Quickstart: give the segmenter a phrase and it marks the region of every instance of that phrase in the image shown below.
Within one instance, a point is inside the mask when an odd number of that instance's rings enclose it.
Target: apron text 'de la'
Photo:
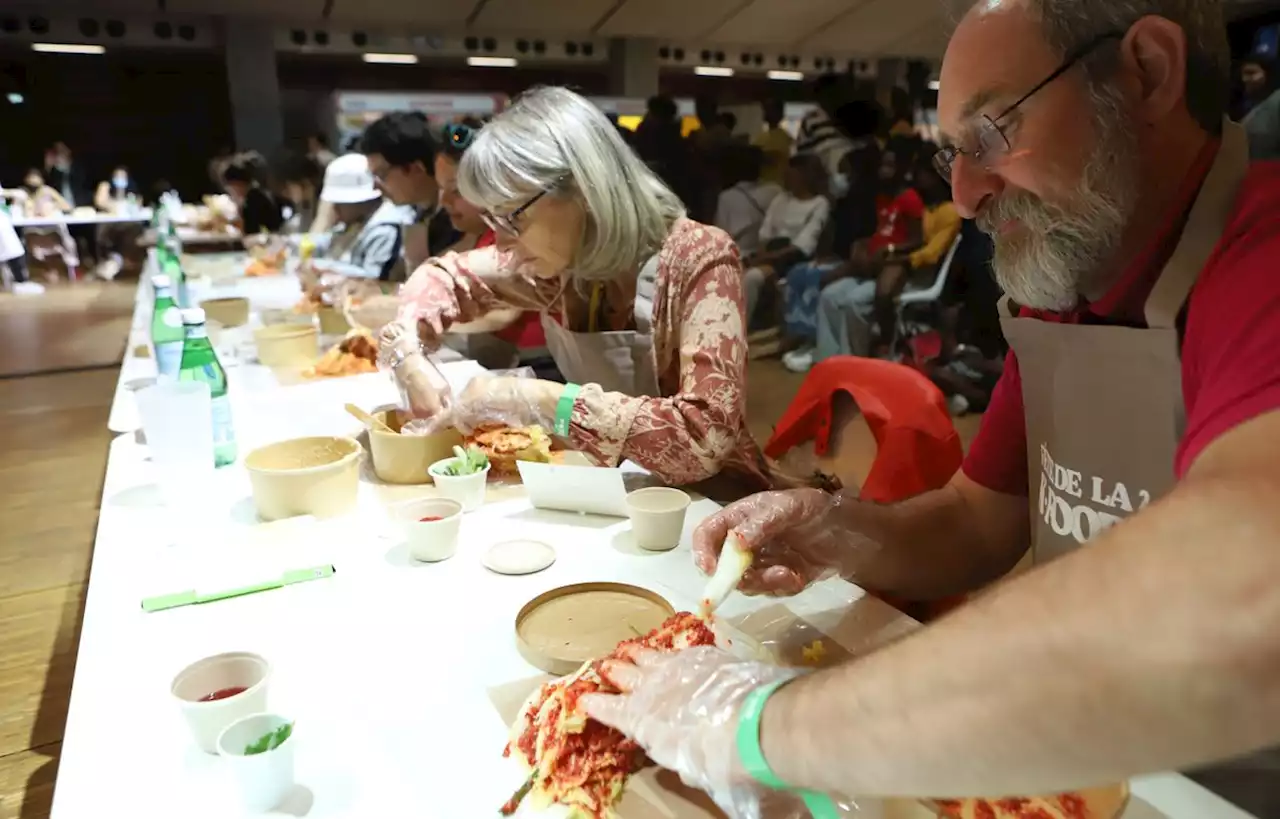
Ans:
[[[1247,139],[1237,124],[1226,122],[1219,151],[1189,213],[1183,233],[1145,304],[1146,328],[1056,323],[1030,318],[1002,317],[1002,329],[1017,358],[1021,375],[1026,426],[1033,558],[1038,564],[1072,550],[1169,491],[1174,483],[1174,459],[1185,426],[1177,321],[1197,277],[1219,240],[1248,167]]]

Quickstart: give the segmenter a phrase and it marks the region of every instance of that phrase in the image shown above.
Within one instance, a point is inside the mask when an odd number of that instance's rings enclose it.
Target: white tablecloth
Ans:
[[[705,581],[691,564],[690,532],[716,505],[702,500],[691,506],[681,547],[667,553],[643,553],[629,544],[627,521],[536,511],[519,494],[466,515],[458,556],[439,564],[414,564],[397,538],[388,535],[386,504],[431,493],[429,487],[386,487],[362,480],[358,508],[345,518],[287,526],[266,542],[253,539],[254,515],[247,474],[239,463],[218,471],[212,484],[198,492],[195,511],[180,514],[162,505],[145,448],[124,434],[111,443],[75,675],[52,812],[54,819],[92,819],[111,812],[141,819],[226,819],[240,816],[224,764],[194,749],[168,687],[175,673],[192,660],[228,650],[259,652],[273,664],[269,708],[295,720],[298,791],[290,813],[310,819],[462,819],[491,816],[523,780],[515,765],[501,756],[508,731],[489,699],[490,688],[538,674],[515,650],[513,623],[520,606],[544,590],[581,581],[621,581],[654,589],[679,608],[694,608]],[[254,386],[239,373],[232,380],[233,409],[241,453],[257,443],[308,434],[355,434],[358,424],[340,408],[346,399],[368,407],[381,402],[390,383],[372,376],[289,387]],[[1178,775],[1137,779],[1128,819],[1240,819],[1246,816]],[[332,563],[335,577],[234,599],[148,615],[138,605],[144,596],[275,577],[280,570]],[[493,542],[516,537],[542,539],[557,549],[558,561],[543,574],[503,577],[481,568],[480,555]],[[859,589],[836,579],[815,587],[786,605],[811,622],[822,622],[822,612],[841,612],[865,597]],[[730,618],[776,603],[733,596],[721,613]],[[884,617],[870,617],[885,639],[901,632],[902,618],[886,629]]]
[[[13,216],[13,226],[20,228],[53,227],[60,225],[71,226],[140,223],[149,223],[152,216],[151,210],[144,210],[136,214],[130,215],[121,215],[101,213],[80,216],[74,215],[64,215],[40,217]]]

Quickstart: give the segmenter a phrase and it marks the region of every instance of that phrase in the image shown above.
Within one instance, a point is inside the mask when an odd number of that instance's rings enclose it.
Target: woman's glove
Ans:
[[[738,588],[747,594],[796,595],[813,583],[834,575],[849,576],[855,553],[876,544],[864,535],[851,531],[836,519],[835,511],[850,500],[816,489],[796,489],[755,494],[730,505],[704,521],[695,531],[693,541],[696,565],[707,575],[714,573],[726,536],[733,530],[753,554],[752,565]]]
[[[479,375],[474,377],[460,395],[456,396],[447,418],[442,417],[433,426],[433,431],[451,425],[466,434],[481,426],[492,424],[516,428],[539,425],[550,431],[554,425],[556,407],[563,385],[536,379],[505,376]]]
[[[638,648],[630,653],[631,663],[608,663],[602,673],[623,695],[584,695],[582,705],[590,716],[636,740],[655,763],[677,773],[686,784],[704,790],[731,819],[797,819],[810,816],[798,796],[770,790],[755,782],[740,765],[736,742],[739,714],[748,695],[762,686],[798,676],[794,670],[759,663],[742,661],[716,647],[700,647],[667,655]]]
[[[392,372],[401,393],[402,406],[406,408],[411,419],[429,421],[430,426],[447,419],[447,410],[451,397],[448,384],[438,373],[420,348],[415,328],[393,320],[384,326],[379,334],[379,367]],[[422,425],[414,426],[414,431]]]

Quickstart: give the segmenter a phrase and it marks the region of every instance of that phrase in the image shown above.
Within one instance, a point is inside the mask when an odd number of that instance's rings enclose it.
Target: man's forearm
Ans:
[[[836,513],[842,529],[863,534],[874,545],[870,548],[851,543],[842,573],[849,580],[871,590],[904,596],[914,600],[938,599],[979,589],[1008,572],[1025,551],[1029,538],[1025,498],[1001,497],[997,502],[1007,507],[1009,517],[1017,522],[1003,531],[991,531],[979,524],[976,513],[954,481],[950,485],[895,504],[880,505],[851,499]]]
[[[763,740],[766,757],[782,779],[790,784],[852,794],[928,796],[1023,794],[1058,791],[1119,780],[1138,773],[1180,768],[1263,747],[1280,739],[1280,592],[1274,580],[1280,573],[1280,515],[1274,502],[1280,487],[1241,480],[1213,479],[1179,488],[1172,495],[1073,554],[1002,585],[938,623],[865,658],[793,683],[774,695],[764,714]]]

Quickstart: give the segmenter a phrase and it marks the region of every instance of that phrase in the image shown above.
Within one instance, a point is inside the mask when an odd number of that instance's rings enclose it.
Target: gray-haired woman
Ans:
[[[745,422],[746,345],[741,264],[736,246],[723,231],[688,220],[680,200],[639,160],[598,107],[568,89],[549,87],[529,91],[482,130],[465,154],[457,178],[461,195],[481,208],[499,236],[499,246],[431,259],[416,271],[401,291],[401,328],[417,323],[418,333],[401,332],[397,360],[416,356],[418,336],[431,348],[453,324],[475,322],[495,309],[540,310],[549,349],[569,384],[494,376],[473,382],[442,421],[468,429],[488,423],[544,426],[604,466],[630,459],[672,484],[690,484],[722,475],[727,481],[703,489],[720,496],[740,495],[797,481],[781,480],[752,439]],[[414,405],[433,406],[429,396]]]

